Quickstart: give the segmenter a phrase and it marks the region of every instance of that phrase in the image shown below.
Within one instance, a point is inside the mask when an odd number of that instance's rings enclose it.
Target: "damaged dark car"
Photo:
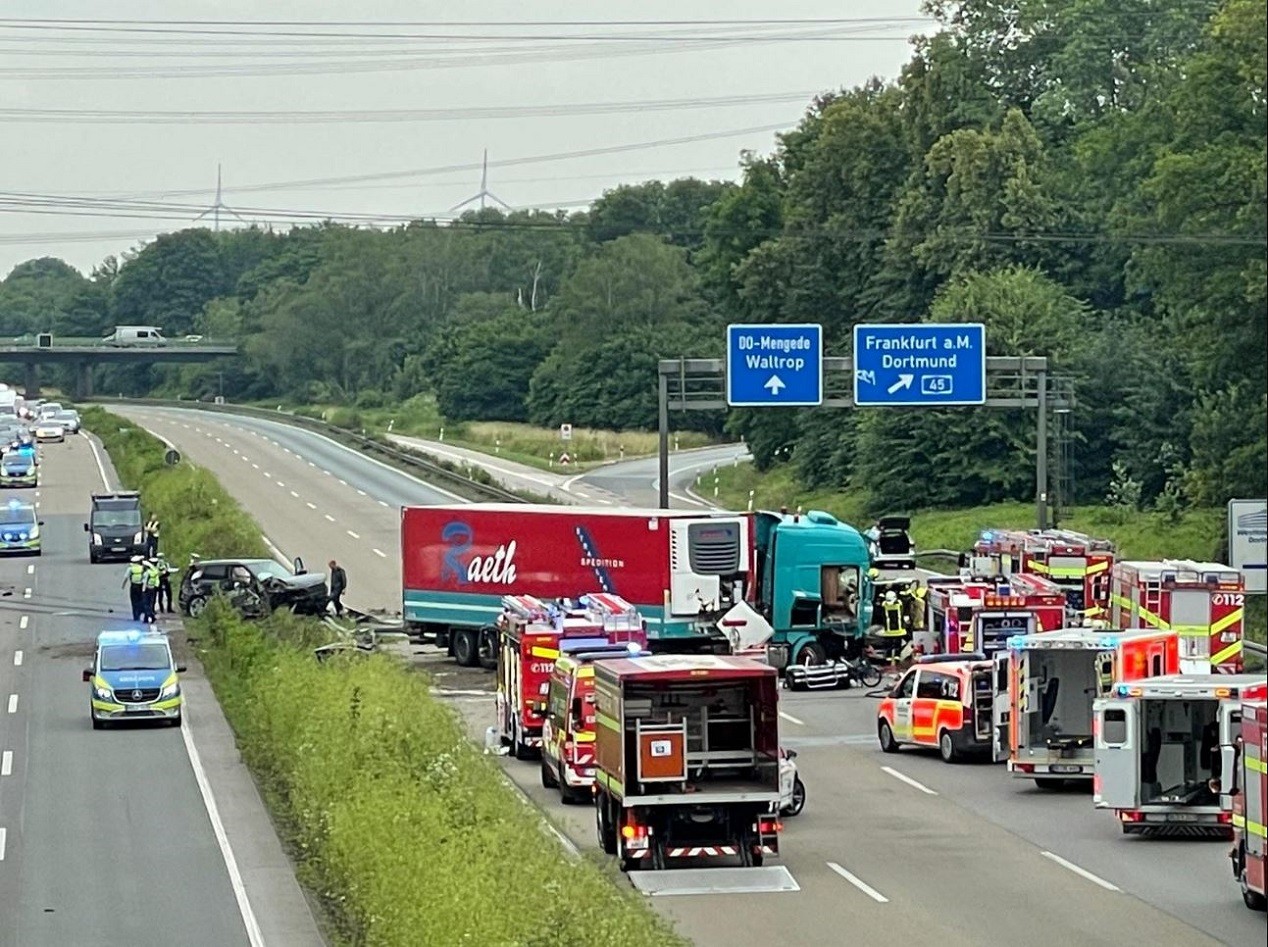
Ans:
[[[224,595],[237,611],[247,618],[262,617],[278,609],[289,609],[298,615],[320,615],[326,611],[329,598],[326,574],[310,573],[304,569],[302,561],[296,558],[293,571],[272,559],[222,559],[197,561],[187,570],[180,585],[178,603],[182,613],[192,617],[200,615],[213,595]]]

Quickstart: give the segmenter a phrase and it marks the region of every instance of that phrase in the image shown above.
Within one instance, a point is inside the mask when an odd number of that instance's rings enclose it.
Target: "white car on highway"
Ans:
[[[66,430],[62,423],[52,418],[43,418],[34,425],[33,431],[36,440],[42,442],[65,442]]]

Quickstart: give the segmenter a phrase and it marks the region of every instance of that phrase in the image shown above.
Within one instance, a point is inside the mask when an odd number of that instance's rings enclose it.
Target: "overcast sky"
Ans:
[[[605,0],[591,3],[404,0],[112,0],[0,0],[0,275],[32,256],[59,256],[83,271],[164,231],[181,229],[214,200],[217,163],[223,165],[223,203],[249,220],[285,221],[316,212],[362,220],[452,216],[450,208],[479,191],[481,150],[489,152],[489,191],[513,207],[578,208],[618,183],[685,176],[736,179],[740,150],[771,151],[775,127],[792,127],[813,93],[856,85],[873,75],[894,79],[911,52],[906,38],[929,27],[919,20],[919,0],[729,0]],[[611,103],[670,103],[677,107],[598,112]],[[397,109],[392,121],[349,121],[349,117]],[[307,111],[346,113],[320,123],[296,121]],[[279,113],[208,122],[214,113]],[[771,23],[773,18],[833,20],[831,24]],[[681,104],[720,99],[701,109]],[[711,19],[708,25],[664,22]]]

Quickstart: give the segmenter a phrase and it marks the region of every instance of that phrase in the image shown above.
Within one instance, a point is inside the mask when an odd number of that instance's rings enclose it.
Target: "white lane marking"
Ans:
[[[242,919],[252,947],[264,947],[264,939],[248,897],[244,883],[231,847],[200,757],[193,741],[189,720],[188,705],[184,711],[185,719],[181,728],[183,741],[219,847],[226,867]]]
[[[0,826],[0,861],[3,861],[5,856],[6,842],[7,830]]]
[[[910,777],[888,766],[882,766],[881,769],[894,778],[926,794],[936,796],[938,793]]]
[[[360,489],[357,489],[357,491],[358,495],[363,496],[363,497],[367,495],[365,491]]]
[[[23,658],[24,654],[22,650],[16,650],[14,654],[14,666],[21,666],[23,662]]]
[[[264,470],[263,475],[267,478],[272,479],[272,475],[268,472]]]
[[[317,505],[311,502],[306,501],[306,506],[313,510],[317,509]]]
[[[322,472],[327,476],[333,476],[333,475],[329,470],[323,469]]]
[[[372,552],[382,558],[386,558],[386,553],[377,548],[373,548]]]
[[[81,431],[80,436],[85,438],[89,444],[95,460],[102,480],[103,486],[106,490],[110,489],[109,479],[106,472],[100,453],[93,438]]]
[[[261,534],[261,538],[277,561],[284,566],[291,567],[293,564],[280,549],[277,545],[272,542],[267,535]]]
[[[344,486],[348,485],[346,481],[341,478],[337,481]]]
[[[313,462],[311,461],[307,461],[308,466],[309,466],[315,469],[317,465]]]
[[[260,468],[259,464],[257,464],[253,463],[252,465],[253,469],[259,470]]]
[[[8,699],[7,712],[11,714],[16,713],[19,700],[19,694],[10,694]]]
[[[329,514],[324,514],[325,518],[329,521],[331,522],[335,522],[335,518]]]
[[[346,530],[347,535],[355,539],[360,539],[361,537],[356,533],[350,530]]]
[[[19,626],[21,630],[25,630],[29,624],[29,616],[24,615],[20,617],[20,622]]]
[[[805,725],[803,721],[783,711],[779,711],[779,717],[796,725],[803,726]]]
[[[889,899],[840,865],[834,862],[826,862],[829,868],[859,890],[879,903],[887,903]]]
[[[244,462],[249,462],[249,458],[247,455],[243,454],[240,459]]]
[[[32,596],[32,588],[25,588],[23,595],[24,599],[30,599]]]
[[[299,498],[299,494],[296,491],[292,490],[290,492],[291,496],[295,498]]]
[[[235,449],[232,449],[233,454],[237,455],[241,455],[238,449],[234,448]]]
[[[386,501],[380,500],[376,501],[382,506],[386,508],[390,508],[390,503],[389,505]]]
[[[28,564],[27,569],[27,575],[34,574],[35,568],[34,564]]]
[[[0,756],[0,777],[11,776],[13,768],[13,752],[5,750]]]
[[[1049,851],[1041,851],[1042,856],[1049,859],[1085,879],[1107,890],[1114,892],[1120,892],[1120,888],[1079,866]]]

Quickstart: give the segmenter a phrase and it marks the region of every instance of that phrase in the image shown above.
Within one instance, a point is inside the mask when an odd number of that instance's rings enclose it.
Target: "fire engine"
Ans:
[[[1012,566],[1005,571],[1036,574],[1050,579],[1065,590],[1068,608],[1076,615],[1088,620],[1102,619],[1107,616],[1109,600],[1109,575],[1117,556],[1114,544],[1110,540],[1095,539],[1084,534],[1065,530],[986,530],[981,533],[974,547],[975,555],[1010,557]]]
[[[1226,565],[1185,560],[1129,561],[1117,563],[1112,572],[1111,605],[1111,624],[1115,627],[1150,627],[1176,631],[1180,638],[1182,670],[1186,673],[1240,673],[1243,669],[1242,631],[1245,595],[1242,573]]]
[[[1112,695],[1115,685],[1178,672],[1178,643],[1175,633],[1145,629],[1116,631],[1077,628],[1009,638],[1006,652],[997,654],[996,695],[992,711],[996,722],[995,760],[1007,759],[1008,771],[1017,777],[1033,779],[1039,788],[1058,788],[1069,778],[1092,779],[1094,767],[1093,699]]]
[[[1265,869],[1268,828],[1268,703],[1261,700],[1241,704],[1239,730],[1233,744],[1222,747],[1222,769],[1230,776],[1220,803],[1231,815],[1234,831],[1234,843],[1229,853],[1234,876],[1239,883],[1245,905],[1252,910],[1264,911],[1268,904],[1265,888]]]
[[[1092,797],[1097,808],[1114,810],[1125,834],[1188,834],[1228,836],[1231,832],[1231,815],[1220,807],[1219,786],[1222,775],[1221,747],[1234,742],[1242,700],[1262,700],[1268,697],[1268,682],[1260,675],[1172,675],[1116,684],[1113,695],[1094,702],[1095,771]]]
[[[497,624],[499,638],[496,701],[497,729],[504,745],[509,745],[518,760],[532,759],[541,748],[550,679],[562,639],[603,637],[605,643],[634,643],[641,647],[646,641],[645,627],[638,611],[618,596],[595,592],[572,602],[547,603],[528,595],[504,596]]]
[[[928,585],[928,627],[931,631],[933,648],[948,654],[996,653],[1003,649],[1010,636],[1057,630],[1065,627],[1066,601],[1064,589],[1039,575],[1016,574],[1006,576],[963,576],[959,578],[930,578]]]

